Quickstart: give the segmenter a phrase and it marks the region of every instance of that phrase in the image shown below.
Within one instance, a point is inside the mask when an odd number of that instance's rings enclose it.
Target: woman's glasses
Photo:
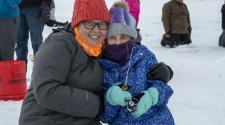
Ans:
[[[93,30],[96,26],[97,25],[100,31],[101,30],[107,30],[108,28],[108,23],[104,22],[100,22],[96,23],[98,22],[88,21],[84,21],[83,24],[84,22],[84,27],[89,30]]]

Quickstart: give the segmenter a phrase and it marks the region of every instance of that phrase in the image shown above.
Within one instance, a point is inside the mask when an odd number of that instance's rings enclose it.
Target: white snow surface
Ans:
[[[173,49],[160,47],[160,41],[164,32],[161,20],[162,10],[163,4],[169,0],[141,0],[141,12],[139,26],[143,38],[142,43],[148,47],[153,52],[154,52],[159,62],[164,62],[171,66],[174,72],[174,77],[169,83],[173,89],[174,93],[170,100],[168,105],[174,117],[176,125],[225,125],[225,52],[225,48],[218,47],[218,38],[222,31],[221,26],[221,7],[223,3],[223,0],[183,0],[188,6],[190,13],[193,32],[192,33],[192,44],[190,45],[179,46]],[[22,101],[0,101],[0,125],[18,125],[18,122]],[[70,20],[72,15],[73,6],[74,0],[55,0],[56,8],[56,19],[62,21]],[[31,74],[33,65],[29,61],[27,76],[29,86],[30,84]],[[45,27],[43,34],[45,39],[51,31],[51,28]],[[106,1],[109,8],[115,0],[106,0]],[[29,42],[29,53],[32,53],[31,45]]]

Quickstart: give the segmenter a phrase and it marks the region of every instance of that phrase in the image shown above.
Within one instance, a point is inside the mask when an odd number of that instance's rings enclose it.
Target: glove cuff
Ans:
[[[148,89],[145,91],[145,94],[149,94],[152,98],[153,102],[152,100],[152,106],[156,105],[158,102],[159,96],[159,92],[156,88],[152,87]]]
[[[126,99],[130,100],[131,98],[131,93],[130,95],[129,91],[125,91],[123,90],[118,86],[113,86],[109,88],[106,94],[106,101],[110,104],[115,106],[117,105],[121,106],[125,106],[126,104]]]
[[[106,95],[106,101],[110,104],[114,106],[118,105],[112,101],[112,96],[111,98],[112,91],[112,87],[110,87],[107,92]]]

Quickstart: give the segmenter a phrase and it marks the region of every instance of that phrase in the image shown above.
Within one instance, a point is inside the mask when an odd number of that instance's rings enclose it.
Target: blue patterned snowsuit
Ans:
[[[145,46],[141,45],[133,48],[130,60],[130,66],[128,61],[123,67],[111,61],[103,59],[100,60],[100,64],[101,64],[104,70],[104,88],[106,93],[110,86],[114,85],[119,82],[124,82],[127,75],[128,67],[130,67],[128,76],[127,84],[132,87],[128,91],[134,96],[147,89],[150,87],[158,88],[157,89],[159,92],[159,99],[157,104],[149,109],[147,113],[136,119],[132,117],[131,113],[125,107],[117,106],[110,105],[106,100],[104,102],[105,106],[105,110],[101,116],[101,122],[108,123],[114,125],[174,125],[174,120],[171,113],[166,105],[170,97],[173,93],[173,90],[166,84],[160,81],[156,80],[147,80],[147,73],[152,66],[157,63],[157,61],[154,54],[148,50]]]

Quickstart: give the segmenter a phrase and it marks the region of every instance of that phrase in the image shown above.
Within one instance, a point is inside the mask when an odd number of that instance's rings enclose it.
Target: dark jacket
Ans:
[[[224,3],[221,10],[222,14],[222,29],[225,30],[225,5]]]
[[[121,66],[120,65],[108,60],[102,59],[100,63],[104,69],[104,87],[107,93],[108,88],[114,85],[119,82],[124,83],[127,77],[127,82],[130,87],[129,92],[134,96],[151,87],[156,88],[159,92],[159,99],[157,104],[149,109],[146,113],[139,118],[136,119],[132,117],[131,113],[127,109],[126,107],[116,106],[111,105],[105,100],[105,109],[101,117],[101,120],[106,123],[110,123],[112,125],[174,125],[174,120],[166,104],[173,93],[173,91],[170,86],[160,81],[156,80],[147,80],[147,73],[157,61],[154,54],[145,47],[141,45],[133,48],[132,55],[129,61],[125,65]],[[129,72],[127,71],[129,67]]]
[[[189,28],[191,27],[190,20],[189,12],[187,7],[185,3],[178,3],[174,0],[170,0],[172,1],[165,3],[162,10],[162,20],[165,32],[166,33],[177,33],[184,34],[189,33]]]
[[[24,0],[20,3],[19,7],[21,8],[25,8],[35,6],[40,6],[42,2],[45,2],[49,4],[53,1],[51,0]]]
[[[97,59],[87,56],[83,49],[78,45],[74,38],[74,34],[64,31],[59,32],[51,34],[45,41],[41,46],[35,57],[34,67],[33,68],[32,79],[30,87],[23,103],[19,120],[19,125],[96,125],[100,124],[98,118],[98,116],[102,109],[103,108],[102,103],[102,83],[103,73]]]

